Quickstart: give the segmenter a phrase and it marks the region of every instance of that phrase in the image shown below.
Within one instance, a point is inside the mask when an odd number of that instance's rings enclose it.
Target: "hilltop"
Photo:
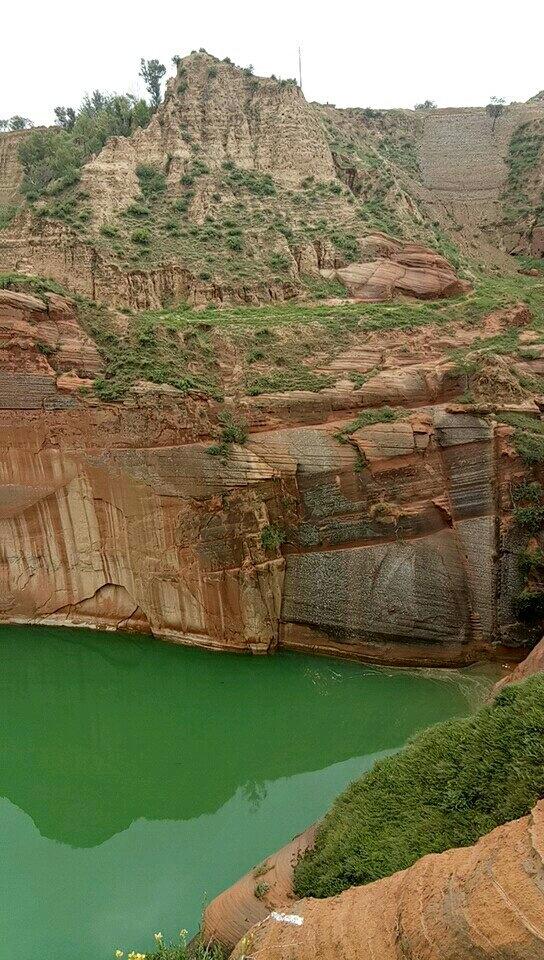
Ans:
[[[543,177],[544,173],[544,101],[505,106],[498,118],[479,108],[414,111],[343,109],[306,102],[296,82],[256,77],[249,71],[200,51],[179,61],[176,74],[167,83],[164,101],[154,113],[137,105],[126,125],[128,136],[113,136],[95,153],[73,160],[68,141],[66,167],[43,183],[20,146],[41,134],[35,131],[0,134],[0,269],[47,276],[76,292],[123,307],[154,308],[182,300],[195,304],[245,303],[359,293],[336,270],[390,256],[388,245],[367,242],[378,234],[437,253],[469,279],[478,268],[516,271],[511,254],[539,258],[544,251]],[[67,135],[57,128],[44,134],[51,138]]]

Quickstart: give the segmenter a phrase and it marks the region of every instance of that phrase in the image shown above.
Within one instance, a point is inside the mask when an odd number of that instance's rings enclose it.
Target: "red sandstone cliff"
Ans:
[[[174,388],[138,384],[122,403],[106,404],[80,391],[100,370],[102,359],[78,322],[76,306],[54,295],[38,298],[5,290],[0,296],[0,382],[2,491],[0,501],[0,620],[74,624],[153,631],[159,637],[208,647],[264,652],[278,645],[396,663],[464,663],[492,653],[492,643],[526,643],[528,630],[519,628],[511,604],[517,581],[516,545],[509,522],[511,481],[525,472],[510,444],[511,428],[451,403],[467,386],[444,355],[450,344],[476,335],[461,324],[453,340],[430,327],[405,337],[396,330],[352,336],[349,349],[337,351],[329,369],[338,382],[318,393],[303,392],[227,398],[224,405],[197,395],[183,397]],[[222,407],[244,416],[250,433],[244,445],[231,444],[223,457],[208,453]],[[362,408],[398,406],[397,420],[352,429],[347,443],[341,433]],[[345,378],[350,370],[371,371],[359,388]],[[508,319],[497,314],[489,330]]]

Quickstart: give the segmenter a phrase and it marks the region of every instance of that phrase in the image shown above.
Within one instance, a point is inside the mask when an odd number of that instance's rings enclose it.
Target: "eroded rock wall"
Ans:
[[[0,619],[148,629],[170,639],[219,648],[264,651],[277,645],[404,663],[462,663],[486,654],[494,641],[518,642],[510,606],[509,582],[500,569],[510,556],[501,552],[501,521],[497,495],[501,457],[500,438],[488,421],[461,413],[449,413],[443,403],[407,413],[406,421],[360,429],[349,443],[340,443],[336,435],[343,422],[257,432],[243,447],[233,445],[224,459],[207,453],[210,440],[191,440],[195,433],[210,431],[214,413],[211,408],[192,419],[174,403],[161,407],[86,407],[68,395],[61,409],[24,410],[24,388],[16,412],[2,412],[0,530]],[[265,530],[281,530],[284,543],[269,545]]]

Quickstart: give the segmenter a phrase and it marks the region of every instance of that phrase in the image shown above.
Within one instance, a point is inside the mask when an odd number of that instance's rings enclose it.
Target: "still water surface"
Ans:
[[[90,631],[31,627],[0,627],[0,719],[0,960],[110,960],[116,948],[150,950],[154,930],[175,938],[181,926],[195,931],[204,903],[322,814],[342,788],[382,756],[401,747],[415,731],[445,718],[465,714],[479,704],[494,675],[493,670],[409,672],[286,654],[263,658],[211,654],[138,637],[129,639]]]

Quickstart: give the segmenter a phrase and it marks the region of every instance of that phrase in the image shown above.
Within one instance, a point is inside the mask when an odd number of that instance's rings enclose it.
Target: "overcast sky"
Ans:
[[[457,0],[453,4],[428,0],[393,0],[320,3],[294,0],[265,3],[254,0],[209,0],[187,3],[182,0],[89,0],[88,4],[65,0],[29,0],[5,5],[2,14],[0,68],[0,118],[19,113],[37,123],[52,123],[54,105],[77,105],[84,93],[96,88],[113,92],[144,92],[138,74],[140,57],[159,57],[171,69],[171,57],[202,47],[220,58],[227,56],[242,66],[252,63],[257,74],[290,77],[297,74],[297,45],[301,43],[303,59],[303,88],[307,99],[344,106],[408,107],[429,97],[441,106],[484,105],[492,95],[524,101],[544,87],[544,0],[521,0],[507,5],[499,0]]]

